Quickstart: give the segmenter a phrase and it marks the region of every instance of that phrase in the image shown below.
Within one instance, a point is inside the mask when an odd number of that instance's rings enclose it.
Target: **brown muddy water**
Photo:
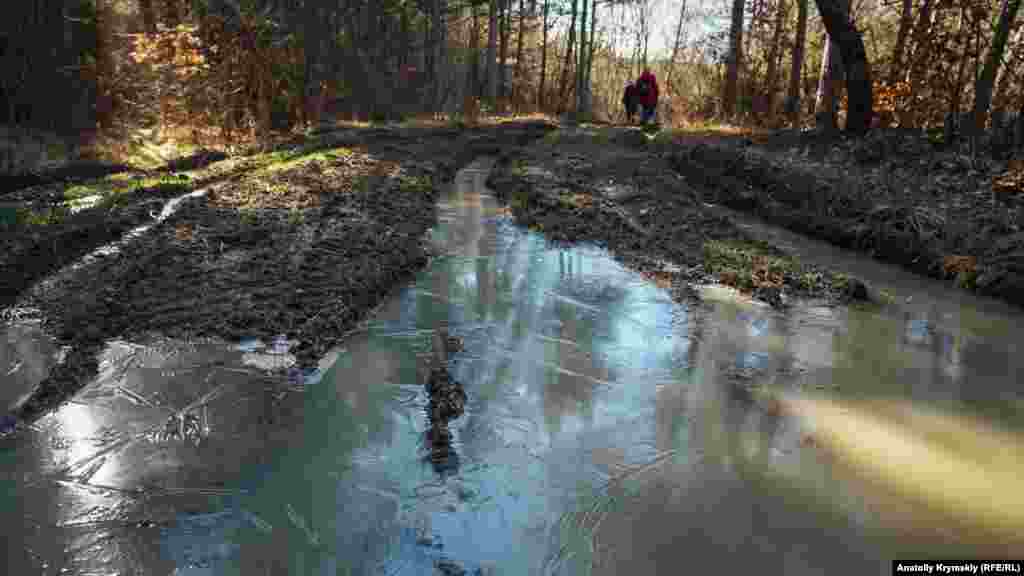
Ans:
[[[1024,314],[937,290],[927,281],[862,261],[855,273],[892,294],[894,305],[834,309],[804,304],[779,312],[718,287],[706,287],[701,302],[673,303],[667,292],[623,268],[600,249],[549,247],[538,234],[515,228],[483,184],[489,164],[482,161],[459,173],[432,238],[444,253],[309,374],[294,371],[293,342],[108,342],[97,377],[61,408],[21,433],[0,440],[0,480],[8,573],[15,574],[678,574],[706,564],[723,574],[889,574],[891,558],[1024,555],[1024,502],[1015,486],[1024,465],[1021,337]],[[455,457],[442,469],[428,460],[426,398],[421,375],[439,326],[463,343],[448,368],[467,393],[466,413],[449,423]],[[29,321],[7,321],[0,332],[0,398],[9,408],[46,374],[62,354]],[[824,258],[842,270],[844,255],[805,241],[794,241],[809,259]]]

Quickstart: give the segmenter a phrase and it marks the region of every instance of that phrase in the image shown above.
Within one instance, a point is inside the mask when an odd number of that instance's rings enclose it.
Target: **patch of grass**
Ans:
[[[26,208],[19,208],[16,212],[16,221],[26,227],[55,225],[60,223],[67,219],[70,214],[70,209],[62,206],[58,206],[34,210]]]
[[[286,150],[267,153],[257,156],[254,161],[259,172],[266,173],[291,169],[312,162],[332,162],[354,154],[351,149],[341,147],[322,150]]]
[[[301,209],[293,208],[289,211],[288,217],[288,221],[290,225],[295,226],[299,226],[305,222],[305,217],[304,213]]]
[[[746,241],[707,241],[703,247],[703,253],[708,270],[717,276],[722,283],[748,292],[760,287],[779,287],[785,283],[795,284],[809,290],[819,287],[820,275],[808,274],[803,272],[794,260],[771,249],[769,245],[760,242]]]
[[[611,135],[608,130],[598,129],[591,133],[591,135],[593,142],[599,145],[608,145],[611,139]]]
[[[545,135],[542,139],[542,142],[548,145],[555,145],[560,141],[561,137],[561,130],[552,130]]]
[[[401,176],[399,182],[399,188],[402,192],[410,194],[421,194],[429,196],[433,193],[434,188],[429,178],[424,176]]]
[[[245,227],[255,226],[258,222],[259,219],[258,214],[255,209],[243,208],[239,210],[239,216],[241,225]]]
[[[513,191],[509,198],[509,205],[514,209],[526,209],[529,201],[529,192],[524,189],[518,189]]]

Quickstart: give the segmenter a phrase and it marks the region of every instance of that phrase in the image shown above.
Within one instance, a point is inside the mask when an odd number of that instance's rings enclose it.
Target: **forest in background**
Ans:
[[[1024,34],[1018,14],[1021,0],[734,0],[727,2],[628,0],[41,0],[11,4],[0,27],[0,122],[10,135],[44,131],[70,148],[125,160],[144,141],[220,147],[315,126],[325,117],[374,122],[430,117],[448,121],[471,121],[483,114],[568,114],[580,120],[619,121],[621,88],[647,64],[652,67],[663,85],[659,113],[663,123],[678,127],[717,121],[771,127],[814,125],[861,134],[873,126],[971,128],[1007,127],[1009,140],[1024,138]],[[650,52],[651,38],[666,13],[673,14],[667,52]],[[19,162],[7,157],[4,167],[15,171]]]

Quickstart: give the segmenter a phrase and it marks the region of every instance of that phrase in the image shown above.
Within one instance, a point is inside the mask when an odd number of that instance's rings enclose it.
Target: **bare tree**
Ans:
[[[519,0],[519,14],[517,40],[516,59],[513,88],[513,99],[517,101],[521,100],[520,95],[521,85],[523,81],[521,77],[522,71],[523,49],[523,44],[525,32],[524,24],[526,20],[525,5],[525,0]]]
[[[686,11],[687,5],[686,0],[681,0],[680,5],[679,13],[670,60],[665,82],[666,86],[673,86],[673,77],[679,53],[683,40],[683,30],[686,17]]]
[[[818,128],[828,132],[836,131],[838,127],[836,114],[837,100],[842,83],[843,71],[842,60],[837,41],[826,33],[824,40],[824,52],[822,56],[821,69],[815,105],[815,121]]]
[[[765,86],[762,91],[763,97],[763,108],[762,113],[769,115],[773,114],[776,89],[777,78],[781,55],[781,41],[787,7],[784,0],[777,0],[776,16],[768,60],[768,67],[765,80]]]
[[[847,119],[845,129],[854,134],[862,134],[871,128],[873,97],[870,68],[861,35],[849,18],[849,3],[845,0],[815,0],[829,37],[836,40],[842,59],[848,99]]]
[[[792,61],[789,86],[786,103],[786,112],[794,126],[798,120],[800,108],[801,86],[805,50],[808,9],[808,0],[797,0],[798,14],[796,34],[792,51]]]
[[[540,77],[538,95],[538,106],[543,112],[546,93],[547,65],[548,48],[549,16],[550,0],[543,0],[542,33],[542,44]]]
[[[564,103],[567,96],[568,84],[568,76],[574,48],[578,4],[579,0],[573,0],[572,5],[571,21],[569,29],[567,45],[561,74],[559,96],[559,105],[560,111]]]
[[[490,0],[489,13],[489,21],[487,53],[487,80],[488,84],[487,95],[488,100],[493,110],[497,103],[498,89],[498,74],[496,57],[497,45],[498,19],[498,0]]]
[[[902,0],[902,8],[896,42],[894,46],[888,83],[895,84],[900,78],[901,74],[905,74],[903,67],[903,57],[912,22],[912,10],[913,0]]]
[[[975,100],[973,110],[973,122],[975,130],[979,132],[984,129],[991,103],[996,74],[1002,60],[1011,26],[1021,5],[1021,0],[1003,0],[1000,14],[984,66],[975,84]]]
[[[738,78],[743,56],[742,51],[743,29],[743,23],[745,8],[745,0],[733,0],[731,15],[729,41],[729,52],[727,58],[727,65],[722,104],[724,116],[730,119],[735,113],[735,109],[738,92]]]

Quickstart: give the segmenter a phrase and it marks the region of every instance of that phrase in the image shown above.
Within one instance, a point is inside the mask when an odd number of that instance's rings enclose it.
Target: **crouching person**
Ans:
[[[636,113],[638,105],[638,100],[636,91],[636,87],[633,83],[629,83],[625,87],[622,98],[622,102],[625,112],[627,123],[632,124],[633,120],[633,117]]]

